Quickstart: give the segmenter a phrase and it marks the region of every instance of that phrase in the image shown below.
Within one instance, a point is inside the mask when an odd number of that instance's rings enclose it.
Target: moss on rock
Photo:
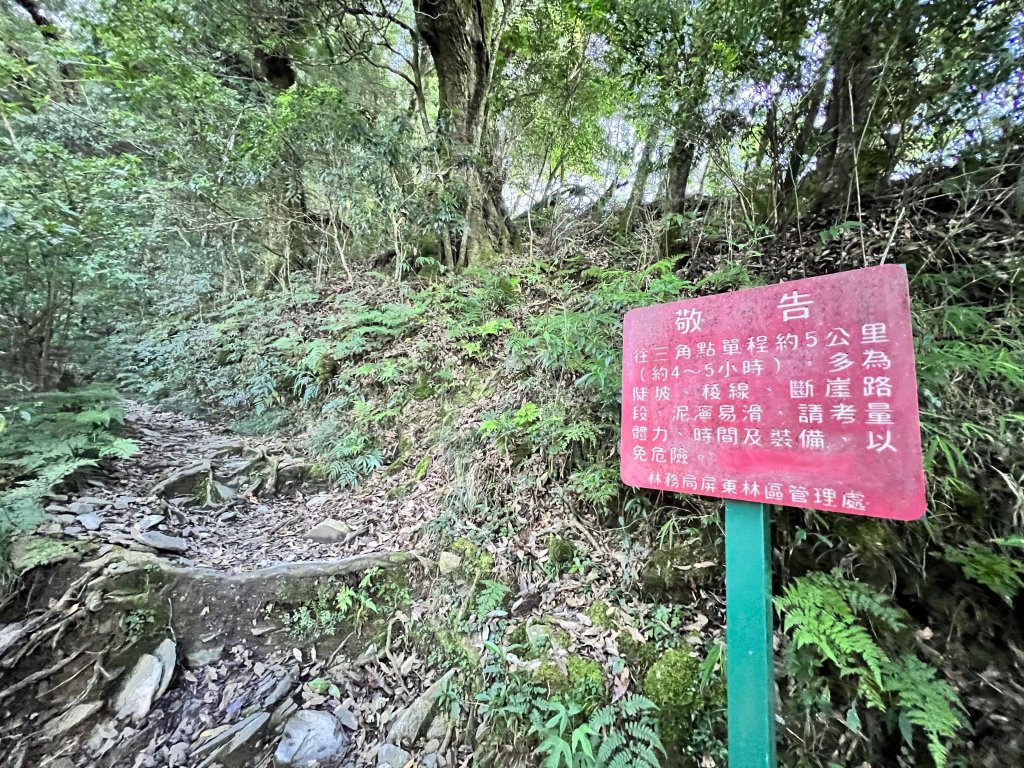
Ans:
[[[409,438],[404,436],[399,439],[398,449],[394,459],[388,466],[385,471],[386,476],[394,475],[405,467],[407,458],[414,448],[413,441]]]
[[[724,701],[724,691],[719,683],[703,691],[700,685],[700,661],[683,650],[670,648],[648,670],[643,683],[643,694],[659,707],[658,718],[660,722],[662,739],[668,755],[674,756],[669,765],[686,765],[685,757],[694,732],[694,723],[701,714]]]
[[[574,703],[580,706],[584,712],[591,712],[605,702],[607,689],[605,671],[597,661],[577,655],[567,658],[565,673],[554,662],[543,662],[533,673],[534,680],[546,689],[551,698],[565,704]]]
[[[505,637],[505,645],[511,648],[518,648],[527,645],[526,624],[521,623],[507,631]]]
[[[586,713],[592,711],[603,703],[606,695],[606,678],[604,670],[596,661],[578,656],[573,656],[568,659],[567,664],[569,691],[573,700],[581,706]]]
[[[69,543],[53,538],[41,536],[22,536],[15,539],[10,548],[10,566],[16,574],[21,575],[37,567],[50,565],[75,556],[79,548]]]
[[[489,552],[483,551],[468,539],[464,538],[452,542],[450,549],[462,555],[463,559],[462,567],[467,578],[471,579],[483,576],[492,572],[494,567],[493,557]]]
[[[413,478],[414,482],[419,482],[425,477],[431,464],[431,456],[428,454],[423,457],[417,464],[415,468]]]
[[[547,543],[548,559],[550,563],[561,566],[572,563],[576,557],[577,549],[574,543],[564,538],[552,534],[548,538]]]
[[[706,563],[709,559],[709,553],[699,551],[699,548],[681,547],[655,550],[641,571],[642,590],[645,597],[655,601],[667,598],[677,602],[690,602],[697,588],[705,585],[714,577],[715,569],[708,567],[694,567],[699,561]]]
[[[543,662],[533,673],[534,680],[540,685],[544,687],[551,696],[556,697],[567,692],[569,688],[569,683],[567,675],[556,665],[551,662]]]
[[[652,642],[641,642],[626,634],[622,634],[618,640],[618,648],[621,656],[633,671],[635,676],[641,676],[659,659],[659,651],[657,645]]]
[[[606,602],[602,600],[596,600],[586,609],[585,614],[593,623],[596,626],[608,629],[612,629],[616,628],[616,623],[614,619],[614,609]]]

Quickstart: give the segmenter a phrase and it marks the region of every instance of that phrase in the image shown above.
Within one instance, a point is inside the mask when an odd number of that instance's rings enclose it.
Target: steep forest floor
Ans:
[[[47,518],[13,545],[22,585],[0,607],[0,763],[15,766],[258,766],[299,764],[311,757],[339,766],[560,765],[590,765],[579,739],[608,750],[601,764],[724,767],[722,523],[718,501],[628,489],[617,480],[621,317],[630,307],[886,262],[907,263],[911,278],[930,503],[927,522],[908,526],[787,509],[774,516],[773,567],[781,618],[776,628],[781,753],[785,766],[1005,765],[1024,755],[1024,623],[1019,587],[1021,423],[1020,231],[980,194],[966,208],[870,210],[856,227],[805,226],[790,238],[735,242],[694,229],[690,256],[659,261],[656,242],[623,245],[586,220],[551,221],[525,254],[459,274],[396,281],[370,271],[323,286],[300,284],[264,297],[230,297],[116,332],[94,372],[160,407],[129,402],[125,432],[139,447],[132,459],[107,460],[48,499]]]

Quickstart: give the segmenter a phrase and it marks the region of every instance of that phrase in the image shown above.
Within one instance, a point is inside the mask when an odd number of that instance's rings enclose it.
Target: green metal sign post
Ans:
[[[725,500],[726,533],[727,688],[728,698],[728,751],[730,768],[776,768],[775,722],[775,690],[773,670],[770,518],[768,505],[744,501]]]

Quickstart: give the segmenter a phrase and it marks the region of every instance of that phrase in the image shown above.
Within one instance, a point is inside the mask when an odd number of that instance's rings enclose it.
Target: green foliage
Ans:
[[[666,754],[659,735],[655,715],[657,708],[653,702],[637,694],[628,694],[617,702],[606,705],[597,710],[585,721],[581,717],[583,710],[574,703],[564,704],[557,701],[539,701],[532,715],[533,721],[530,731],[539,741],[536,752],[545,768],[622,768],[658,768]]]
[[[132,645],[143,637],[147,632],[149,627],[155,623],[156,619],[156,615],[152,610],[144,609],[134,609],[123,615],[122,623],[125,633],[125,641],[127,645]]]
[[[477,431],[481,436],[495,441],[507,451],[521,458],[536,452],[548,459],[552,467],[561,474],[565,471],[573,459],[594,446],[601,432],[597,425],[584,419],[571,417],[569,404],[563,401],[556,401],[541,407],[529,400],[514,412],[507,412],[484,420]]]
[[[584,614],[591,620],[591,622],[596,626],[608,629],[615,629],[614,609],[606,602],[602,600],[596,600],[589,605]]]
[[[978,582],[969,603],[1001,621],[998,634],[981,618],[963,637],[971,658],[989,654],[992,634],[1019,644],[1021,624],[1001,607],[1021,598],[1020,554],[1007,549],[1022,519],[1024,354],[1017,222],[1021,217],[1018,102],[1021,16],[1014,3],[797,3],[641,0],[506,4],[497,20],[481,19],[491,41],[493,91],[471,94],[484,117],[464,158],[438,100],[443,76],[408,4],[380,14],[342,7],[328,25],[314,3],[290,8],[287,19],[251,4],[102,0],[57,6],[52,29],[40,29],[16,2],[0,14],[0,387],[15,382],[24,393],[0,410],[0,513],[26,525],[39,514],[39,496],[108,456],[128,455],[106,403],[52,406],[31,391],[67,386],[84,372],[186,413],[226,416],[244,433],[311,432],[310,449],[328,476],[351,488],[388,462],[397,474],[434,455],[430,473],[489,534],[561,508],[619,527],[627,576],[670,514],[665,496],[623,487],[617,473],[621,386],[621,317],[631,308],[886,260],[909,264],[930,510],[926,523],[887,531],[804,518],[797,530],[781,522],[779,557],[788,574],[845,563],[926,602],[930,620],[956,625],[962,588],[924,597],[923,579]],[[918,732],[934,751],[954,741],[948,721],[932,732],[921,722],[947,691],[898,640],[915,627],[888,603],[847,586],[836,595],[807,576],[802,602],[788,605],[792,696],[815,714],[799,748],[814,753],[833,718],[892,717],[874,732]],[[490,261],[456,272],[439,251],[468,225],[492,231],[499,198],[512,203],[522,242],[498,241]],[[489,552],[465,550],[466,610],[488,614],[509,600]],[[634,648],[641,669],[678,640],[686,611],[660,605],[639,618],[650,642]],[[855,727],[847,745],[869,764],[892,760],[881,740]],[[501,695],[521,728],[537,690],[521,680]],[[646,575],[685,575],[674,586],[685,596],[699,556],[663,562]],[[575,761],[593,757],[573,735],[583,712],[553,722]],[[330,615],[374,614],[357,596],[332,593],[323,608]],[[473,666],[458,627],[447,627],[433,661],[448,653]],[[478,171],[492,199],[475,211],[464,170]],[[686,522],[662,527],[658,550],[674,550],[688,535]],[[547,575],[599,569],[577,552]],[[288,65],[284,80],[265,70],[267,51]],[[647,143],[651,176],[644,189],[637,152]],[[953,647],[937,647],[960,676],[966,665]],[[616,221],[628,195],[637,204],[630,227]],[[440,448],[401,444],[425,436]]]
[[[618,701],[604,706],[590,717],[589,726],[596,733],[594,738],[597,749],[594,763],[601,768],[628,768],[633,765],[642,768],[658,768],[666,754],[658,731],[657,706],[650,700],[640,695],[629,693]]]
[[[481,582],[478,590],[474,598],[474,611],[477,616],[484,616],[502,607],[511,591],[510,587],[502,582],[486,579]]]
[[[365,477],[383,465],[384,461],[381,451],[364,432],[356,430],[345,431],[335,419],[328,419],[318,429],[311,442],[311,446],[321,455],[327,476],[341,488],[354,487]],[[340,439],[336,436],[338,432],[342,433]]]
[[[249,436],[262,436],[274,434],[285,430],[293,421],[294,415],[283,409],[277,410],[267,410],[260,413],[254,413],[238,419],[232,423],[232,429],[240,435]]]
[[[939,504],[950,505],[978,492],[993,464],[1004,473],[1024,461],[1024,451],[1018,438],[1024,428],[1024,416],[1012,405],[1024,385],[1024,328],[1020,312],[1008,296],[996,269],[962,268],[954,274],[939,273],[922,276],[921,283],[929,298],[929,306],[918,313],[922,334],[917,363],[921,394],[926,468],[938,479],[934,495]],[[984,302],[976,298],[988,292]]]
[[[601,464],[588,464],[577,469],[569,478],[569,487],[578,494],[582,501],[596,510],[602,510],[610,508],[619,497],[622,490],[617,467]]]
[[[564,764],[568,768],[596,764],[591,739],[596,733],[587,723],[573,724],[582,710],[579,705],[571,702],[568,706],[556,701],[539,701],[534,712],[534,722],[531,726],[529,733],[536,736],[539,742],[536,752],[542,757],[542,768],[559,768]]]
[[[783,628],[792,634],[792,649],[788,654],[790,668],[800,681],[814,675],[824,662],[832,662],[840,678],[849,677],[854,680],[852,706],[860,699],[869,707],[882,711],[894,709],[903,736],[908,745],[912,744],[911,724],[923,730],[930,754],[939,768],[946,764],[949,743],[963,725],[962,704],[949,684],[936,678],[935,670],[917,659],[910,649],[886,650],[879,641],[893,642],[893,637],[907,626],[908,616],[901,610],[891,605],[886,597],[838,571],[827,573],[811,573],[786,586],[776,604],[783,617]],[[811,667],[803,666],[806,659],[811,661]]]
[[[104,458],[129,458],[137,448],[133,441],[118,436],[117,429],[123,423],[124,413],[119,396],[109,386],[94,385],[67,392],[34,393],[3,407],[8,416],[5,429],[0,432],[0,528],[32,526],[42,515],[41,497],[82,470],[95,466]]]
[[[664,755],[655,714],[656,706],[644,697],[631,694],[608,704],[606,700],[606,676],[603,669],[593,660],[571,655],[564,673],[553,663],[544,662],[533,675],[509,671],[504,662],[508,652],[520,650],[518,646],[503,648],[487,641],[488,659],[481,670],[490,683],[474,696],[495,743],[506,746],[522,743],[521,735],[529,737],[534,758],[544,765],[560,768],[625,768],[633,765],[654,767],[660,764],[658,755]]]
[[[1024,573],[1024,562],[996,551],[989,547],[973,542],[956,548],[949,546],[945,548],[944,557],[947,561],[958,565],[966,577],[990,589],[1002,599],[1007,605],[1012,606],[1014,598],[1024,585],[1021,577]]]
[[[11,553],[15,531],[9,526],[0,524],[0,603],[5,603],[10,595],[14,590],[18,582],[18,575],[11,561]]]
[[[650,700],[635,694],[628,694],[617,702],[605,706],[597,710],[585,721],[581,718],[582,710],[575,703],[566,705],[556,701],[538,701],[532,715],[533,721],[530,731],[539,741],[535,753],[542,758],[542,765],[551,768],[560,768],[563,764],[568,768],[628,768],[635,765],[644,768],[657,768],[665,754],[654,717],[657,708]]]
[[[340,628],[351,622],[357,629],[374,616],[387,616],[408,603],[410,599],[408,585],[402,577],[378,568],[367,570],[355,587],[331,582],[317,587],[311,597],[284,614],[284,619],[293,635],[301,639],[316,639],[337,634]]]

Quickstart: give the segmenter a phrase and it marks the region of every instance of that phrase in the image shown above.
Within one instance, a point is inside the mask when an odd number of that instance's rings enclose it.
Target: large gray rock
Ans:
[[[378,751],[377,760],[378,768],[404,768],[411,758],[410,753],[392,744],[384,744]]]
[[[209,753],[200,765],[207,766],[215,762],[220,756],[229,754],[239,748],[254,736],[269,720],[271,714],[264,712],[258,712],[249,716],[204,742],[193,750],[193,758]]]
[[[138,542],[158,550],[181,554],[184,554],[188,550],[188,545],[185,539],[178,537],[174,537],[155,531],[148,531],[143,533],[138,534],[135,538]]]
[[[236,490],[229,486],[219,482],[213,482],[213,490],[220,501],[225,502],[231,501],[237,498],[238,494]]]
[[[351,527],[341,521],[328,517],[307,533],[307,538],[330,543],[340,541],[351,532]]]
[[[311,510],[319,509],[334,498],[333,494],[326,493],[314,496],[306,501],[306,507]]]
[[[102,520],[99,515],[94,512],[89,512],[87,513],[78,515],[77,519],[80,525],[88,531],[94,531],[99,529],[102,524]]]
[[[227,754],[233,752],[243,745],[257,733],[270,718],[270,714],[266,712],[258,712],[250,716],[241,722],[232,737],[226,749]]]
[[[173,676],[177,660],[177,651],[175,642],[168,637],[160,643],[152,654],[160,661],[162,669],[161,678],[154,699],[159,698],[167,689]]]
[[[220,659],[226,646],[222,643],[211,646],[207,646],[197,645],[187,651],[186,656],[188,666],[194,669],[212,664]]]
[[[147,531],[163,522],[165,519],[165,515],[146,515],[138,523],[139,529],[142,531]]]
[[[77,502],[90,505],[94,507],[101,508],[111,506],[112,502],[106,498],[91,496],[82,496],[77,499]]]
[[[209,460],[203,460],[186,467],[173,471],[150,489],[149,495],[169,498],[179,496],[194,496],[201,483],[209,481],[211,477],[211,464]]]
[[[158,658],[149,654],[143,654],[115,698],[112,706],[119,721],[128,717],[140,722],[149,712],[162,680],[163,666]]]
[[[114,699],[113,706],[118,721],[129,717],[136,721],[142,720],[148,714],[153,703],[168,689],[177,662],[176,645],[172,639],[164,639],[151,654],[143,654]]]
[[[438,564],[439,570],[442,575],[448,575],[455,572],[461,567],[462,561],[461,557],[454,553],[445,551],[441,553],[438,560]]]
[[[411,745],[417,740],[434,709],[438,696],[444,687],[454,674],[455,670],[449,670],[398,716],[389,729],[386,740],[392,744],[406,744]]]
[[[102,700],[85,703],[77,704],[59,716],[48,722],[43,729],[43,733],[50,736],[59,736],[71,730],[97,712],[103,705]]]
[[[285,725],[284,733],[274,755],[276,763],[281,766],[305,766],[314,762],[328,760],[340,754],[345,747],[348,739],[338,719],[329,713],[320,711],[302,710],[292,715]]]
[[[449,727],[449,721],[447,715],[441,710],[433,719],[427,730],[425,737],[428,741],[436,740],[440,742],[445,740]]]

